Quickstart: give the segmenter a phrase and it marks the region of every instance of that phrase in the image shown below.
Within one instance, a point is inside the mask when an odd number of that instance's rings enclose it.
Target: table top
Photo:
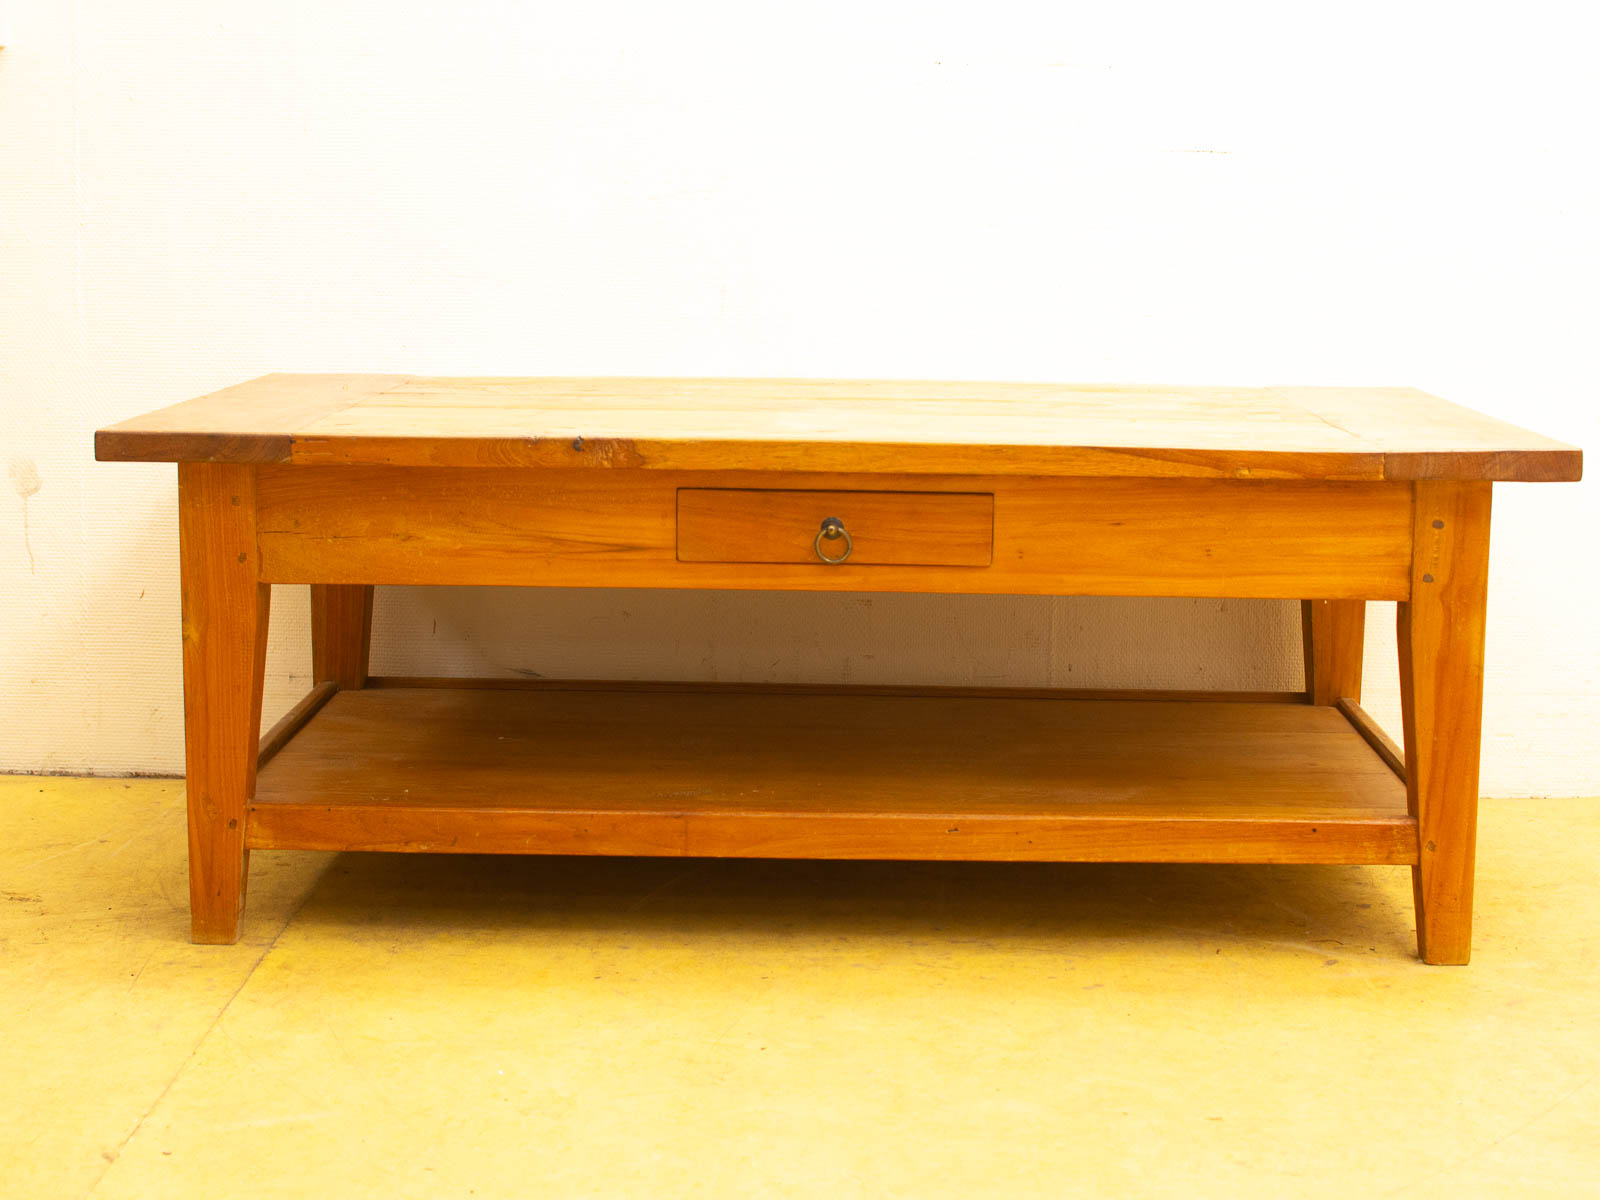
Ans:
[[[1576,480],[1581,477],[1581,451],[1416,390],[1404,388],[1197,387],[831,380],[439,377],[274,374],[98,430],[95,454],[102,460],[446,466],[509,466],[955,474],[1177,476],[1359,480],[1410,479]]]

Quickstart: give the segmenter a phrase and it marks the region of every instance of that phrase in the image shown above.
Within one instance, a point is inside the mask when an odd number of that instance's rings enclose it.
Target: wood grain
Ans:
[[[249,381],[96,431],[95,456],[99,461],[200,461],[250,463],[291,462],[295,431],[405,381],[405,376],[274,374]]]
[[[1364,600],[1308,600],[1301,602],[1306,694],[1312,704],[1331,705],[1344,698],[1359,702],[1361,692],[1366,604]]]
[[[333,681],[340,689],[351,690],[364,686],[369,665],[374,591],[373,586],[312,584],[311,589],[311,630],[313,679],[318,682]]]
[[[1337,708],[1398,778],[1404,781],[1406,777],[1404,750],[1394,742],[1377,722],[1355,701],[1349,698],[1341,698],[1334,702]]]
[[[276,375],[113,426],[97,435],[97,455],[105,459],[241,461],[344,465],[814,471],[872,473],[1342,479],[1429,478],[1577,479],[1582,455],[1575,449],[1407,388],[1300,389],[837,380],[701,379],[308,377]]]
[[[677,492],[676,558],[681,562],[817,564],[816,538],[823,520],[836,517],[852,539],[848,562],[858,565],[931,565],[988,567],[993,557],[994,498],[991,494],[947,492],[787,490],[743,488],[680,488]],[[823,546],[832,558],[846,553],[840,538],[841,544]]]
[[[1272,704],[1305,704],[1303,692],[1055,688],[1021,687],[778,683],[681,680],[556,679],[517,677],[437,677],[371,676],[366,686],[377,688],[457,688],[506,690],[701,693],[738,695],[871,696],[901,696],[914,698],[1053,699]]]
[[[1412,525],[1410,485],[1268,481],[905,476],[896,481],[904,490],[993,494],[993,561],[987,568],[860,564],[679,562],[677,547],[678,491],[709,486],[846,491],[871,490],[872,477],[733,473],[271,466],[259,468],[259,538],[264,579],[281,583],[469,584],[919,592],[1264,597],[1402,598],[1409,593]]]
[[[260,739],[257,761],[257,770],[276,755],[327,701],[339,688],[331,681],[326,681],[318,684],[287,711]]]
[[[249,823],[252,846],[555,853],[1152,861],[1415,862],[1417,844],[1402,785],[1337,712],[1312,706],[883,696],[379,688],[337,695],[263,772]]]
[[[1582,477],[1582,451],[1528,432],[1471,409],[1408,389],[1372,388],[1291,388],[1276,389],[1299,408],[1334,426],[1358,431],[1361,437],[1383,453],[1385,478],[1397,480],[1462,479],[1541,481],[1573,481]]]
[[[1397,616],[1408,804],[1419,823],[1420,859],[1414,872],[1419,954],[1427,963],[1464,964],[1470,959],[1491,497],[1489,483],[1417,483],[1416,490],[1415,576],[1412,599],[1399,605]]]
[[[246,805],[255,789],[270,589],[259,582],[255,538],[254,468],[228,464],[184,463],[179,467],[178,492],[189,858],[192,936],[195,942],[229,944],[237,940],[249,864],[245,843]]]

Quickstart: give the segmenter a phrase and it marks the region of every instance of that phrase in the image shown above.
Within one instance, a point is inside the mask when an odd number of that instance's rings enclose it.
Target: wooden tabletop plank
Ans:
[[[1575,479],[1581,475],[1581,451],[1411,389],[1247,388],[827,380],[588,378],[438,378],[397,376],[273,375],[128,421],[97,433],[97,457],[114,460],[275,462],[459,466],[588,466],[663,469],[1259,477],[1342,479],[1422,478]]]
[[[103,461],[203,461],[249,463],[292,461],[293,444],[302,430],[342,408],[362,402],[407,381],[404,375],[272,374],[139,416],[95,432],[96,459]]]
[[[1581,477],[1581,451],[1476,411],[1412,389],[1278,388],[1299,407],[1332,425],[1355,430],[1384,454],[1387,479],[1469,478],[1492,479],[1576,480]]]

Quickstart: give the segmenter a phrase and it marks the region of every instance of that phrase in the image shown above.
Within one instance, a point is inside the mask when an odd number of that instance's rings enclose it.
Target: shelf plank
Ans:
[[[1416,822],[1407,814],[1404,786],[1340,713],[1331,708],[1291,704],[849,694],[386,687],[338,694],[261,770],[245,833],[252,847],[527,853],[1006,860],[1378,863],[1417,862]]]
[[[870,696],[922,698],[1037,699],[1257,703],[1305,705],[1305,691],[1234,691],[1159,689],[1060,688],[1013,686],[848,684],[676,680],[566,679],[539,677],[445,676],[370,676],[364,685],[371,688],[434,688],[569,691],[707,693],[750,695]]]

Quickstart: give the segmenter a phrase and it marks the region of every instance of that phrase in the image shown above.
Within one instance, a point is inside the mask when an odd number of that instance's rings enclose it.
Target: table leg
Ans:
[[[1366,602],[1362,600],[1307,600],[1302,602],[1302,624],[1307,698],[1314,704],[1327,706],[1345,698],[1360,703]]]
[[[1413,872],[1419,955],[1430,964],[1465,964],[1470,956],[1491,491],[1489,482],[1428,481],[1415,484],[1414,540],[1411,600],[1398,605],[1398,632],[1408,803],[1419,824],[1420,862]]]
[[[179,510],[182,629],[192,941],[230,945],[237,940],[247,875],[247,852],[244,845],[247,801],[254,794],[270,591],[259,579],[255,526],[255,468],[213,463],[180,463],[179,468]]]
[[[355,690],[364,687],[368,674],[374,587],[361,585],[311,585],[311,624],[313,683],[332,681],[342,690]]]

